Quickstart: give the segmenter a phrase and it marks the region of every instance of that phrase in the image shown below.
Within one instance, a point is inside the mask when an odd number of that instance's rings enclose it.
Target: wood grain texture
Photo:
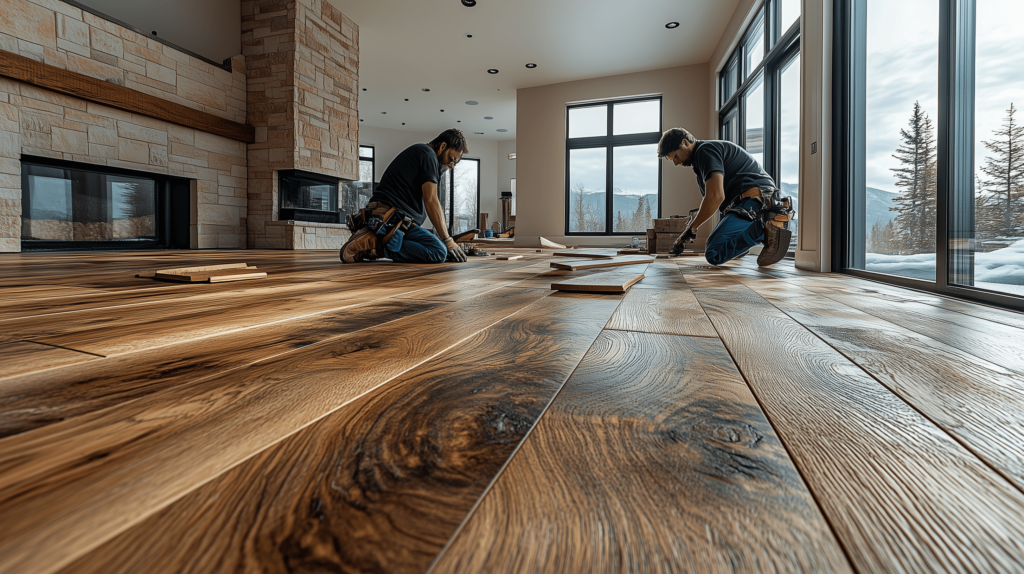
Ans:
[[[631,256],[621,256],[611,259],[588,260],[582,261],[564,260],[554,260],[549,264],[553,268],[574,271],[578,270],[591,269],[649,263],[655,259],[653,257],[638,255]]]
[[[865,572],[979,571],[1016,571],[1024,567],[1024,495],[962,446],[832,348],[746,287],[736,283],[731,286],[693,290],[820,504],[857,570]]]
[[[644,273],[628,272],[603,272],[581,277],[574,277],[567,279],[561,279],[551,283],[551,290],[600,293],[625,293],[631,286],[644,278]]]
[[[48,369],[69,365],[77,365],[81,363],[99,358],[97,355],[88,354],[72,350],[23,341],[0,343],[0,380],[24,374],[41,368]],[[0,419],[7,414],[6,410],[0,405]]]
[[[171,123],[211,133],[246,143],[255,143],[255,127],[225,119],[215,115],[95,78],[40,62],[0,49],[0,75],[41,88],[119,109],[143,115]]]
[[[448,304],[426,313],[342,337],[196,384],[179,386],[108,409],[0,440],[0,530],[0,571],[46,573],[59,568],[173,502],[191,490],[353,400],[473,336],[476,332],[546,296],[549,291],[512,289],[486,297]]]
[[[211,271],[185,272],[164,273],[158,272],[153,276],[157,279],[196,283],[200,282],[211,283],[245,280],[263,278],[267,277],[267,272],[256,271],[245,269],[225,269],[227,270]]]
[[[850,567],[809,492],[722,345],[718,340],[613,331],[604,331],[541,420],[430,572],[553,572],[576,573],[625,572],[850,572]]]
[[[615,258],[618,254],[618,250],[614,249],[595,249],[590,249],[564,250],[554,252],[553,255],[557,257],[574,257],[595,259],[608,258]]]
[[[692,293],[688,288],[670,290],[660,289],[632,289],[625,296],[606,326],[607,329],[663,334],[683,335],[701,337],[718,337],[717,333]]]
[[[358,572],[423,573],[590,346],[616,302],[551,296],[547,297],[487,329],[450,354],[430,361],[376,392],[369,394],[222,475],[67,567],[65,572],[236,572],[257,568],[262,572]]]

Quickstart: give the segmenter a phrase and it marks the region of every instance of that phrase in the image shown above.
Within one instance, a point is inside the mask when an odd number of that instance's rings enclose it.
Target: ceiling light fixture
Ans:
[[[485,135],[484,132],[474,132],[475,135]]]
[[[489,69],[486,71],[490,74],[497,74],[499,73],[499,69],[495,69],[491,68],[493,69]]]
[[[535,63],[527,63],[525,66],[526,68],[531,69],[537,68],[537,64]]]
[[[402,124],[403,126],[407,124],[405,122],[404,121]]]
[[[382,115],[386,115],[387,112],[382,111],[381,113]]]
[[[670,22],[665,25],[665,27],[669,29],[673,29],[679,27],[679,22]]]
[[[406,98],[403,100],[407,102],[410,100],[407,98]]]
[[[446,110],[442,109],[439,111],[443,113],[443,112]]]
[[[421,91],[425,92],[429,92],[431,91],[430,88],[421,88]]]
[[[489,116],[485,116],[484,119],[487,120],[493,120],[493,117]]]
[[[498,129],[495,131],[502,133],[509,131],[506,129]]]
[[[474,106],[479,104],[477,103],[479,102],[470,100],[471,101],[466,101],[465,104]]]
[[[466,33],[465,36],[468,40],[469,39],[473,38],[473,34]]]
[[[511,160],[515,160],[516,158],[516,153],[514,152],[509,154],[508,155],[508,159]]]
[[[476,6],[477,2],[476,0],[461,0],[461,3],[466,7],[472,7]]]

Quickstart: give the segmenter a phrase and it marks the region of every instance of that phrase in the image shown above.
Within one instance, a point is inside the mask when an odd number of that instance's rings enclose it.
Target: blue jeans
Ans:
[[[735,213],[730,213],[723,216],[708,238],[706,249],[706,260],[713,265],[721,265],[745,253],[755,245],[763,243],[764,239],[765,224],[759,220],[750,221]],[[736,206],[742,208],[753,209],[756,214],[763,207],[760,198],[745,198]]]
[[[383,249],[383,256],[395,262],[404,263],[440,263],[445,261],[447,254],[447,247],[431,232],[418,225],[414,225],[405,230],[397,230]]]

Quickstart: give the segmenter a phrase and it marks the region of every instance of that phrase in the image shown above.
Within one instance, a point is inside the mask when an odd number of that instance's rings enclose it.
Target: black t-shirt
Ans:
[[[732,142],[716,140],[698,141],[691,157],[691,162],[702,196],[706,195],[706,182],[715,171],[723,174],[725,199],[719,210],[724,210],[735,199],[751,188],[776,188],[775,183],[748,152]]]
[[[440,175],[440,165],[435,151],[427,144],[416,144],[407,148],[396,157],[385,170],[370,201],[378,201],[391,207],[397,208],[413,219],[417,224],[422,224],[426,217],[422,186],[427,182],[438,183]]]

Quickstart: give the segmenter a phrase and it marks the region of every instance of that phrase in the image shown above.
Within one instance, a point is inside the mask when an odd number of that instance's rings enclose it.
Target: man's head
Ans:
[[[464,135],[460,130],[453,128],[444,131],[428,144],[436,153],[440,164],[451,169],[461,160],[463,154],[468,153],[468,146]]]
[[[690,166],[692,153],[697,140],[691,133],[684,129],[680,128],[670,128],[664,132],[658,145],[658,154],[659,158],[666,158],[673,162],[674,165]]]

